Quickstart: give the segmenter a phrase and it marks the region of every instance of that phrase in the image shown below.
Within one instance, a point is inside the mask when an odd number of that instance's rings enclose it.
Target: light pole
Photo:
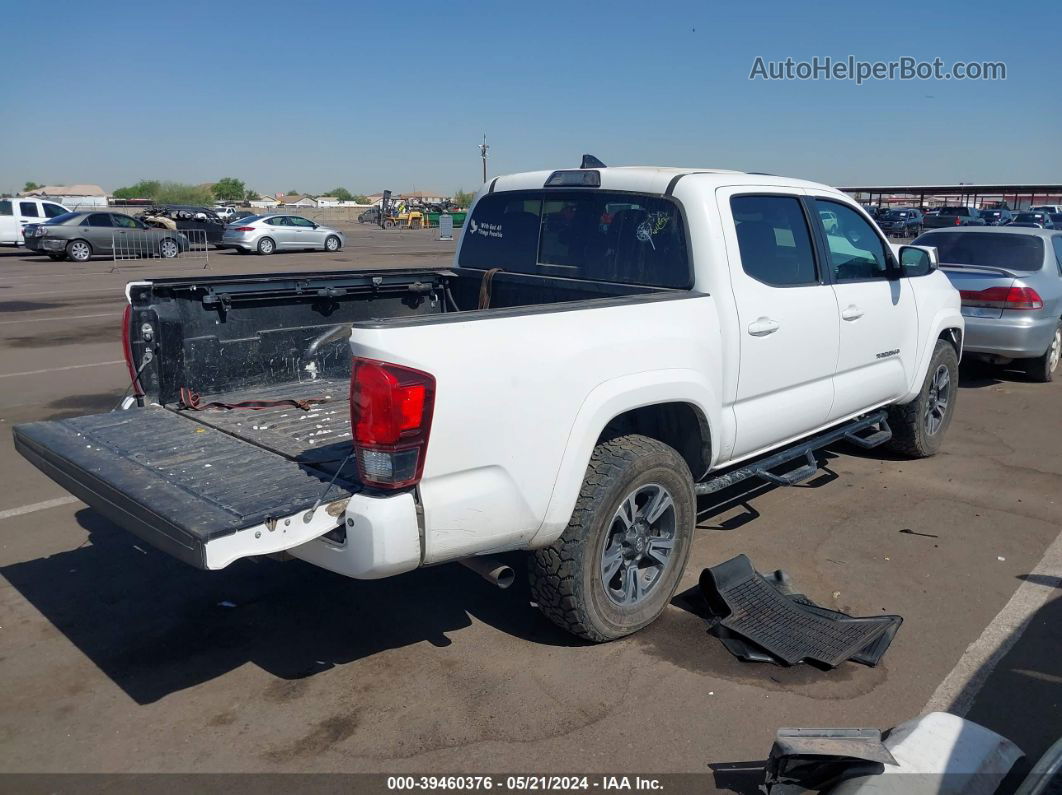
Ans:
[[[487,161],[489,146],[486,142],[486,137],[484,133],[482,143],[477,147],[481,150],[482,166],[483,182],[486,183],[487,179]]]

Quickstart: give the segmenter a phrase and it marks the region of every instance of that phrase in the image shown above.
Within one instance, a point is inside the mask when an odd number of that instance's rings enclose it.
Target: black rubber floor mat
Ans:
[[[869,665],[877,665],[902,622],[900,616],[880,616],[856,618],[818,606],[801,594],[793,592],[787,577],[780,571],[766,578],[755,571],[746,555],[740,555],[717,566],[704,570],[700,578],[701,591],[711,611],[719,620],[713,632],[731,652],[744,659],[758,661],[775,661],[790,666],[806,660],[832,667],[850,659]]]

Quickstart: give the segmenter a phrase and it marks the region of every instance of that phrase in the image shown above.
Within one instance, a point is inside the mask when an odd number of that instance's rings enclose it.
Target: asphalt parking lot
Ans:
[[[143,545],[68,495],[13,452],[9,428],[13,423],[110,410],[127,386],[119,329],[126,280],[197,272],[203,263],[122,263],[118,273],[102,258],[79,266],[0,249],[0,636],[0,767],[9,772],[343,771],[350,772],[685,772],[710,774],[716,787],[752,791],[743,770],[765,757],[777,726],[892,726],[929,708],[954,708],[1013,739],[1034,758],[1062,733],[1062,595],[1057,583],[1062,515],[1062,381],[1036,385],[1015,372],[964,366],[958,408],[942,455],[918,462],[839,446],[810,484],[788,489],[767,488],[701,505],[702,521],[681,591],[694,588],[701,569],[745,552],[760,570],[787,569],[798,588],[823,605],[859,615],[898,613],[905,621],[880,667],[846,663],[833,671],[739,663],[704,631],[704,622],[682,593],[655,626],[626,640],[599,646],[576,643],[532,609],[522,576],[510,591],[496,591],[465,568],[450,565],[374,582],[356,582],[298,562],[241,561],[220,572],[197,571]],[[454,244],[435,240],[435,231],[387,231],[352,225],[344,250],[256,257],[211,253],[209,274],[448,265]],[[1024,630],[1013,646],[992,654],[1017,629]]]

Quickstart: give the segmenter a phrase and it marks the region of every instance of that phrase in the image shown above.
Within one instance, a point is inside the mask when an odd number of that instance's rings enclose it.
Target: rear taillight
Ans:
[[[242,226],[240,227],[233,227],[231,231],[248,232],[255,231],[255,228],[250,226]]]
[[[954,225],[961,225],[961,218],[957,216],[956,216],[954,221]]]
[[[132,348],[131,347],[131,305],[127,304],[123,313],[122,330],[122,343],[123,353],[134,394],[139,397],[145,395],[136,376],[136,368],[134,364]]]
[[[1012,286],[1010,287],[994,287],[978,291],[960,290],[961,302],[963,306],[1015,310],[1038,310],[1043,308],[1043,300],[1033,288]]]
[[[435,379],[428,373],[380,361],[354,357],[350,394],[351,423],[359,478],[367,485],[385,489],[398,489],[416,484],[422,476],[434,405]]]

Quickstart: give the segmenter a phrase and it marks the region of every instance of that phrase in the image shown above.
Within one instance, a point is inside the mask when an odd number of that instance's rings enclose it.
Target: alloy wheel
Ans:
[[[676,538],[676,512],[673,498],[669,491],[659,484],[652,483],[640,486],[627,495],[616,510],[604,539],[600,560],[600,572],[606,593],[611,601],[624,607],[630,607],[642,603],[662,579],[665,571],[672,563],[672,553]]]
[[[933,376],[926,405],[925,418],[925,426],[927,434],[931,436],[936,434],[942,426],[946,416],[951,396],[951,376],[948,367],[942,364],[938,367]]]

